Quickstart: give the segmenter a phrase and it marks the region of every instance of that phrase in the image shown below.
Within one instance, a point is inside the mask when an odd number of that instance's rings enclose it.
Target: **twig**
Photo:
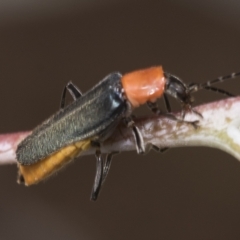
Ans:
[[[184,123],[180,123],[163,116],[154,117],[154,116],[136,119],[136,124],[140,129],[144,138],[145,143],[148,148],[153,144],[160,148],[171,147],[196,146],[204,146],[217,148],[227,152],[239,160],[240,160],[240,97],[224,99],[223,100],[199,106],[194,109],[202,114],[203,118],[199,118],[196,114],[187,114],[185,120],[191,121],[199,120],[199,126],[196,130],[191,124]],[[135,150],[135,143],[130,129],[124,126],[119,126],[108,140],[105,141],[101,149],[103,152],[120,151],[130,151]],[[30,132],[17,132],[19,133],[6,134],[0,135],[0,164],[7,164],[16,163],[16,158],[15,153],[17,146]],[[94,149],[90,149],[81,153],[83,155],[94,153]],[[179,113],[175,116],[180,117]]]

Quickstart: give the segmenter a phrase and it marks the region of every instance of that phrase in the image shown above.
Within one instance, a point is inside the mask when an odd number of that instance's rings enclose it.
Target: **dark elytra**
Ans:
[[[92,138],[98,141],[103,141],[107,136],[111,134],[114,129],[125,115],[129,112],[129,105],[122,94],[121,75],[120,73],[112,73],[106,77],[93,88],[79,98],[63,109],[59,111],[54,115],[45,121],[32,132],[32,134],[22,141],[19,145],[16,153],[18,162],[23,165],[30,165],[37,162],[64,147],[79,141]]]

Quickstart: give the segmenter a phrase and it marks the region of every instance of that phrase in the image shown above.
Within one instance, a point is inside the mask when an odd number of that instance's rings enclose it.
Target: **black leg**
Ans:
[[[103,175],[102,184],[104,183],[108,174],[110,168],[113,155],[120,153],[118,152],[110,152],[112,153],[108,153],[106,156],[106,159],[104,165],[103,171]]]
[[[157,151],[158,152],[163,153],[169,149],[168,147],[162,148],[157,147],[157,146],[152,144],[152,146],[151,146],[153,150]]]
[[[159,115],[163,112],[158,108],[158,106],[157,102],[147,102],[147,105],[154,114]],[[168,114],[169,113],[171,112],[171,107],[170,103],[166,94],[163,94],[165,106]]]
[[[198,121],[194,121],[192,122],[186,121],[184,120],[187,112],[189,112],[193,113],[198,116],[198,117],[203,118],[202,114],[199,112],[193,109],[191,105],[189,104],[184,104],[182,108],[181,115],[181,119],[180,121],[188,123],[192,123],[193,127],[194,125],[197,126],[195,125],[199,122]]]
[[[141,133],[138,127],[137,126],[133,126],[132,128],[134,137],[135,139],[137,151],[138,154],[144,154],[145,152],[145,146],[143,138]]]
[[[172,114],[171,112],[163,113],[158,109],[157,104],[156,102],[152,103],[153,102],[147,102],[148,107],[152,110],[152,112],[158,115],[164,116],[170,119],[178,122],[185,123],[193,125],[194,128],[197,128],[198,121],[185,121],[184,119],[187,111],[190,111],[199,116],[202,117],[202,115],[198,112],[192,109],[193,108],[189,105],[184,106],[181,113],[181,119],[179,119]],[[171,109],[167,96],[165,96],[165,100],[167,111],[171,111]]]
[[[67,89],[73,98],[74,100],[74,101],[82,96],[82,94],[80,90],[71,82],[69,82],[64,88],[61,99],[60,106],[61,109],[64,108],[65,104],[66,93]]]
[[[157,103],[158,102],[147,102],[147,105],[151,110],[154,114],[164,116],[170,119],[175,121],[189,124],[193,125],[194,128],[197,128],[197,125],[198,121],[192,121],[194,122],[186,121],[184,119],[187,111],[190,111],[202,118],[202,115],[198,112],[193,109],[192,109],[191,105],[184,105],[182,110],[181,113],[181,119],[179,119],[172,114],[171,111],[171,107],[168,98],[166,94],[164,94],[164,99],[167,111],[167,113],[162,113],[159,109]]]
[[[171,111],[171,107],[170,103],[166,94],[162,95],[164,96],[164,100],[167,111],[169,114]]]
[[[147,105],[154,114],[164,116],[168,118],[173,120],[177,120],[178,122],[178,119],[172,114],[171,113],[171,108],[168,98],[166,94],[164,94],[164,98],[165,104],[167,111],[167,113],[163,113],[158,107],[158,106],[157,102],[147,102]]]
[[[95,154],[97,162],[96,167],[96,172],[95,176],[94,183],[91,195],[91,198],[89,198],[93,201],[96,201],[101,187],[103,176],[103,162],[100,150],[98,149],[97,149]]]
[[[146,153],[145,152],[145,146],[144,141],[140,130],[137,126],[136,127],[134,122],[132,118],[133,117],[129,117],[124,119],[127,126],[128,127],[132,128],[133,135],[135,140],[137,153],[140,154]]]
[[[107,176],[110,168],[113,155],[117,154],[119,152],[112,152],[107,154],[105,162],[102,159],[101,153],[100,150],[97,150],[96,153],[97,162],[96,169],[96,173],[93,188],[91,195],[91,200],[96,201],[98,197],[100,191],[104,182],[105,182]]]
[[[152,102],[148,101],[147,104],[147,105],[154,114],[159,115],[162,113],[160,109],[159,110],[157,102]]]
[[[170,113],[171,109],[170,104],[166,95],[164,93],[164,98],[167,110],[167,113],[164,113],[160,111],[158,107],[157,102],[147,102],[147,105],[151,110],[154,114],[164,116],[172,120],[179,121],[181,122],[182,120],[177,119],[174,115]],[[182,111],[182,113],[185,113],[185,111]],[[184,119],[183,117],[182,119]]]

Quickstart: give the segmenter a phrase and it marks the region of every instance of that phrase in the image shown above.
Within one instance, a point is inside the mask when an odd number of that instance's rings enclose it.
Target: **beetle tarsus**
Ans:
[[[68,91],[71,95],[73,97],[74,101],[82,96],[82,93],[81,92],[76,85],[74,85],[71,81],[69,82],[68,82],[66,86],[64,88],[62,95],[60,104],[60,108],[63,109],[65,105],[66,96],[66,92],[68,89]]]
[[[101,154],[101,151],[98,149],[97,149],[95,154],[97,162],[96,165],[96,171],[94,183],[93,188],[91,195],[91,200],[93,201],[97,200],[98,195],[101,187],[103,176],[103,162]]]
[[[193,109],[191,109],[192,112],[199,117],[203,119],[203,115],[199,112]]]
[[[136,145],[136,149],[138,154],[144,154],[145,152],[145,146],[142,134],[141,133],[141,132],[138,127],[134,125],[132,128],[134,137],[135,139]]]
[[[169,148],[168,147],[160,148],[153,144],[152,144],[151,148],[156,151],[162,153],[166,152]]]
[[[135,123],[132,118],[133,117],[128,117],[124,119],[124,121],[127,127],[133,128],[132,129],[132,130],[135,141],[136,150],[138,154],[144,154],[146,152],[145,148],[145,144],[143,138],[143,137],[140,130],[136,125],[135,127]]]
[[[103,172],[103,176],[101,186],[105,181],[107,176],[110,168],[113,155],[120,153],[116,151],[117,152],[112,152],[107,154],[106,159],[104,165]]]
[[[176,116],[170,113],[165,113],[161,114],[161,115],[166,117],[174,121],[176,121],[180,123],[182,123],[191,124],[196,130],[198,127],[199,120],[198,122],[198,120],[194,121],[188,121],[184,120],[185,116],[185,113],[183,118],[181,115],[181,119],[177,118]],[[196,111],[194,111],[192,112],[202,118],[202,115]]]
[[[171,111],[171,106],[169,100],[167,96],[168,95],[164,93],[163,95],[166,108],[168,113],[172,112]]]
[[[108,174],[110,168],[113,155],[114,155],[120,152],[112,152],[107,154],[105,162],[103,161],[100,150],[96,150],[96,157],[97,161],[96,168],[96,173],[93,188],[91,195],[91,199],[92,201],[96,201],[100,192],[102,186],[105,181]]]

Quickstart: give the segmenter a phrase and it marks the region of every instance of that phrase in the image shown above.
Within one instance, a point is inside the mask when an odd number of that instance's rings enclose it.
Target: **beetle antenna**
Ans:
[[[204,83],[200,84],[190,84],[189,87],[189,92],[195,92],[199,90],[204,89],[216,91],[218,89],[216,88],[211,87],[211,85],[221,82],[223,82],[229,79],[232,79],[236,77],[240,76],[240,72],[236,73],[233,73],[229,75],[224,76],[216,78],[216,79],[208,81]],[[222,89],[221,91],[218,91],[221,93]],[[224,93],[222,92],[224,95],[225,93],[224,91]],[[231,94],[227,94],[225,95],[229,95]]]

